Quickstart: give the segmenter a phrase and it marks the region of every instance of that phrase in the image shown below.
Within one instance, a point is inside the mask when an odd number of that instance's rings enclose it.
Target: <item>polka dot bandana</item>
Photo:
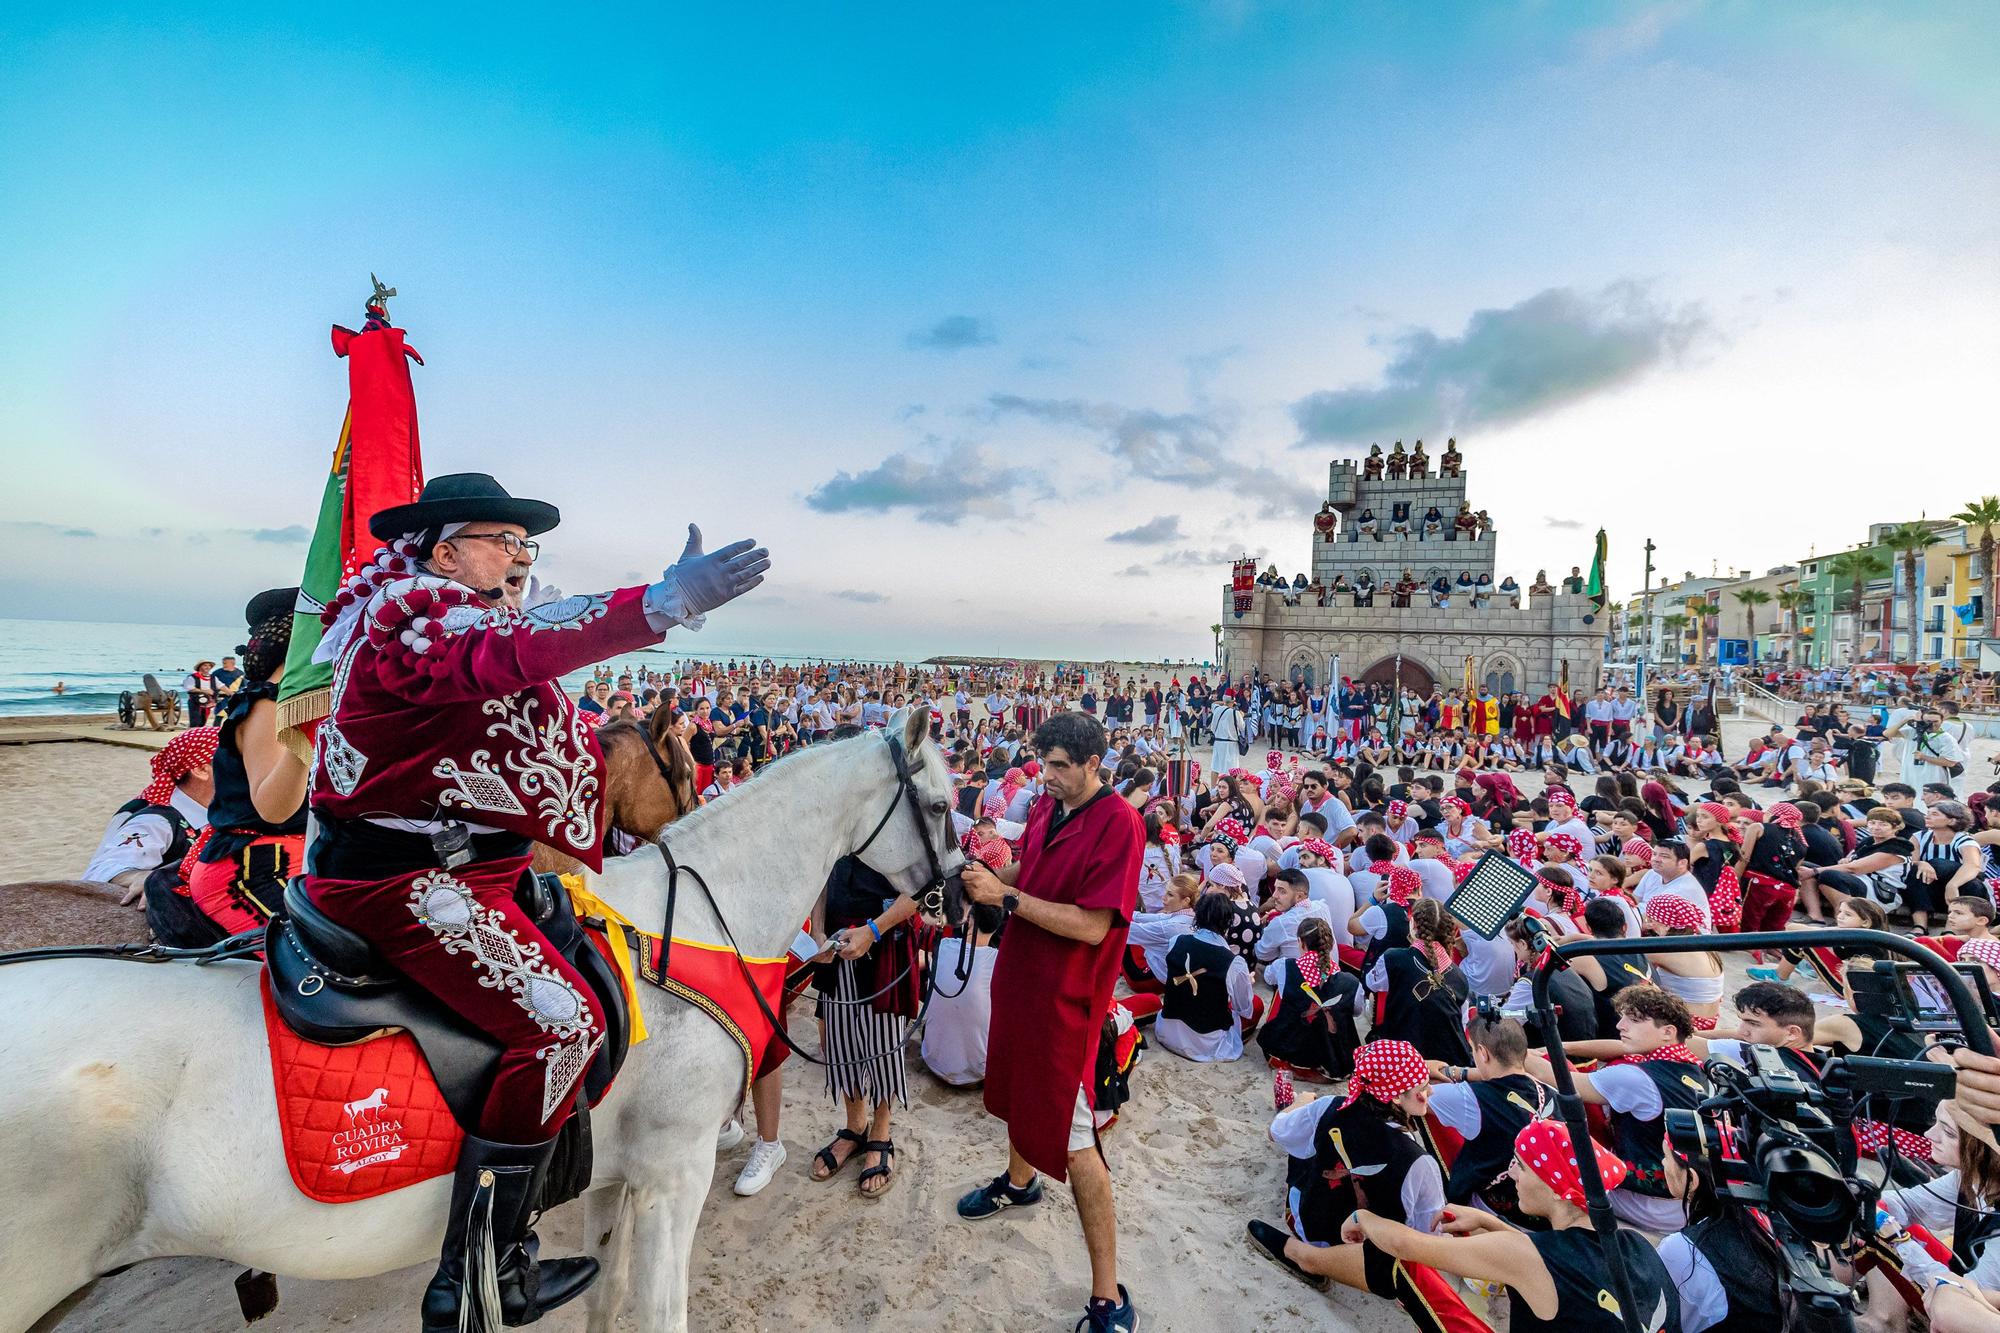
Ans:
[[[183,731],[151,756],[150,762],[153,779],[140,793],[141,799],[152,805],[165,805],[171,800],[177,781],[191,771],[210,763],[216,752],[219,740],[219,728],[201,727]]]
[[[1505,849],[1508,855],[1525,866],[1537,860],[1537,843],[1534,833],[1527,829],[1515,829],[1506,834]]]
[[[1558,849],[1572,859],[1580,856],[1582,849],[1581,841],[1573,835],[1565,833],[1548,834],[1545,840],[1549,847]]]
[[[1803,815],[1796,806],[1788,802],[1780,802],[1771,806],[1766,812],[1766,820],[1788,830],[1795,831],[1803,825]]]
[[[1667,930],[1680,929],[1700,930],[1701,926],[1701,917],[1698,909],[1692,902],[1669,893],[1657,893],[1649,900],[1644,909],[1645,918]]]
[[[1382,895],[1386,900],[1399,906],[1407,907],[1421,889],[1421,881],[1415,872],[1406,866],[1394,866],[1384,875],[1381,890]]]
[[[1213,833],[1216,837],[1227,839],[1239,847],[1248,841],[1249,834],[1241,822],[1233,817],[1224,817],[1214,826]]]
[[[1567,810],[1573,813],[1576,808],[1575,797],[1565,789],[1557,787],[1548,791],[1546,798],[1548,806],[1552,812],[1559,809]]]
[[[1283,761],[1281,754],[1275,749],[1266,754],[1266,769],[1272,771],[1276,771],[1282,769]]]
[[[1961,946],[1958,953],[1958,960],[1975,962],[2000,972],[2000,939],[1986,938],[1966,940]]]
[[[1409,1043],[1397,1040],[1378,1040],[1364,1045],[1356,1054],[1345,1105],[1351,1104],[1365,1094],[1385,1103],[1391,1103],[1397,1098],[1428,1081],[1428,1066],[1419,1051]]]
[[[1457,797],[1444,797],[1440,803],[1446,809],[1454,810],[1461,816],[1470,815],[1471,807],[1467,802]]]
[[[1300,851],[1314,855],[1331,865],[1337,861],[1339,853],[1332,845],[1321,839],[1309,839],[1300,844]]]
[[[1408,810],[1408,802],[1400,800],[1391,800],[1388,804],[1386,810],[1386,820],[1392,828],[1399,828],[1407,818]]]
[[[1643,838],[1635,836],[1627,839],[1620,849],[1620,853],[1624,858],[1643,861],[1650,861],[1653,846]]]
[[[1515,1156],[1560,1198],[1578,1207],[1586,1206],[1577,1153],[1570,1129],[1564,1122],[1552,1120],[1530,1122],[1517,1136],[1514,1147]],[[1627,1173],[1626,1163],[1592,1140],[1587,1140],[1594,1155],[1603,1186],[1607,1192],[1621,1184]]]

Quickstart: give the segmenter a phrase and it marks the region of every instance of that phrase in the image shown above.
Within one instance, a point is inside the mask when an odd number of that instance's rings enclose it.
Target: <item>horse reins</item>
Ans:
[[[921,1032],[932,1000],[936,994],[936,945],[930,949],[919,1010],[903,1037],[894,1045],[874,1055],[854,1060],[827,1060],[808,1051],[793,1041],[782,1018],[771,1008],[755,978],[710,886],[698,870],[678,861],[664,835],[657,841],[668,870],[667,902],[662,933],[661,971],[664,975],[671,946],[680,877],[684,875],[698,887],[717,922],[749,990],[767,1024],[789,1050],[810,1063],[830,1068],[862,1068],[906,1044]],[[931,874],[918,895],[920,910],[942,913],[948,878],[928,825],[905,748],[898,737],[884,735],[896,771],[897,789],[870,834],[848,855],[859,856],[884,832],[899,806],[909,805]],[[866,1004],[902,984],[914,962],[872,995],[852,1000],[827,999],[831,1003],[850,1005]],[[966,947],[953,971],[961,987],[946,998],[962,994],[972,974],[972,950]]]

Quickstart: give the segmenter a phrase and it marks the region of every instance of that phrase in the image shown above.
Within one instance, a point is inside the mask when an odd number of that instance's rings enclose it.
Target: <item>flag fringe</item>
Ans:
[[[277,701],[277,727],[280,740],[295,757],[310,765],[313,745],[312,739],[304,733],[303,728],[327,716],[331,707],[331,685]]]

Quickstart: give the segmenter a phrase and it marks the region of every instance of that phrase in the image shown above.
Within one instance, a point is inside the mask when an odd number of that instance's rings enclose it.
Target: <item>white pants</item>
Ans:
[[[1235,768],[1240,766],[1244,756],[1236,741],[1232,740],[1217,740],[1213,746],[1211,772],[1217,774],[1226,773]]]

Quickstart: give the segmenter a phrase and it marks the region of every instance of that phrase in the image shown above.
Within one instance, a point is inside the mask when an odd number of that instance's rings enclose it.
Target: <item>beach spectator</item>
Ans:
[[[937,983],[927,1016],[920,1051],[926,1067],[941,1080],[958,1087],[975,1087],[985,1079],[987,1043],[992,1007],[991,992],[992,974],[998,951],[991,941],[1002,925],[1003,915],[998,907],[974,903],[972,907],[973,934],[969,972],[962,983],[958,980],[968,942],[956,936],[939,941],[936,957]]]

